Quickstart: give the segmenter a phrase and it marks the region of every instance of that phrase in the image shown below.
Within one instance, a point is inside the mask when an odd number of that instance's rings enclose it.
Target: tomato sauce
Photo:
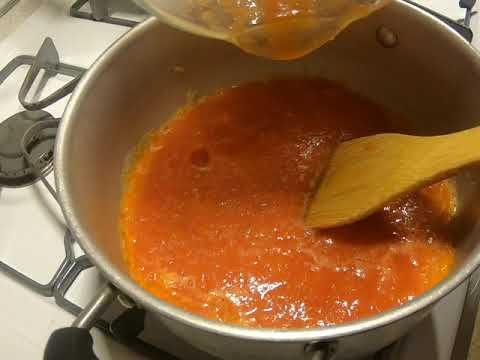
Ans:
[[[140,285],[162,299],[193,313],[216,320],[252,327],[285,328],[305,328],[337,324],[373,315],[400,305],[430,289],[447,275],[454,264],[455,251],[451,241],[449,224],[454,211],[454,198],[448,182],[438,183],[396,201],[363,221],[337,229],[317,230],[306,228],[303,221],[306,204],[333,149],[340,141],[381,132],[400,130],[393,116],[377,105],[335,84],[319,79],[300,78],[250,83],[227,89],[179,112],[166,126],[150,134],[140,147],[127,173],[120,221],[129,273]]]
[[[344,29],[354,21],[364,18],[388,4],[390,0],[242,0],[190,0],[190,15],[199,22],[214,31],[220,32],[232,42],[247,52],[277,60],[285,60],[299,58],[315,50],[334,38]]]
[[[349,0],[264,0],[260,1],[244,0],[221,0],[221,4],[232,13],[233,23],[232,28],[233,42],[245,51],[258,55],[279,60],[286,60],[299,58],[315,50],[336,37],[339,33],[353,22],[367,16],[387,4],[388,0],[369,1]],[[248,7],[247,3],[254,4]]]

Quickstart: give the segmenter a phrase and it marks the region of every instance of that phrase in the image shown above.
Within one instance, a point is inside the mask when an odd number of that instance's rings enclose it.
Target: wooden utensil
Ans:
[[[364,218],[381,208],[390,201],[402,195],[450,176],[462,169],[480,162],[480,126],[467,130],[442,136],[413,136],[398,134],[380,134],[356,139],[342,143],[335,150],[317,191],[307,210],[306,221],[307,226],[320,228],[335,227],[352,223]]]

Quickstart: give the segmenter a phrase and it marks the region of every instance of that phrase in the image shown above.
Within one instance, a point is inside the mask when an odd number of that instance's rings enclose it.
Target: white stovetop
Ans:
[[[111,43],[129,29],[125,27],[100,23],[68,17],[68,8],[75,0],[20,0],[19,4],[0,20],[0,68],[17,55],[34,55],[46,36],[52,37],[59,52],[62,62],[87,68]],[[27,274],[40,281],[47,281],[58,266],[63,254],[64,220],[56,204],[40,183],[23,189],[0,189],[0,259],[24,270]],[[36,295],[0,274],[0,359],[41,359],[48,337],[55,329],[71,325],[73,317],[58,307],[52,299]],[[458,321],[460,308],[466,288],[462,287],[454,294],[447,314],[441,306],[435,311],[444,313],[433,318],[439,333],[437,339],[418,338],[420,342],[437,341],[438,360],[448,360],[452,342],[440,340],[442,336],[449,338]],[[0,88],[0,121],[17,112],[23,110],[16,97],[22,80],[27,70],[22,66]],[[95,351],[102,360],[142,359],[95,330]],[[77,304],[84,305],[95,292],[99,276],[92,270],[85,274],[69,295]],[[418,2],[454,19],[463,17],[464,11],[458,8],[456,0],[419,0]],[[45,110],[60,118],[68,99],[63,99]],[[67,81],[66,77],[58,76],[48,82],[44,90],[46,94]],[[429,359],[430,355],[418,355],[418,350],[413,349],[411,359]],[[473,22],[474,31],[479,23],[475,16]],[[7,1],[0,0],[0,7]],[[115,7],[122,1],[116,0]],[[51,174],[48,179],[53,183]]]

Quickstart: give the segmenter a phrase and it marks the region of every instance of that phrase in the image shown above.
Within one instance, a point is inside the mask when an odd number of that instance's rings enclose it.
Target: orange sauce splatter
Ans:
[[[450,239],[449,226],[453,211],[453,198],[448,182],[441,182],[393,202],[366,220],[342,228],[317,231],[304,227],[303,218],[306,204],[318,177],[336,144],[343,140],[397,129],[392,124],[392,116],[379,106],[334,84],[318,79],[284,79],[246,84],[225,90],[180,113],[168,126],[152,133],[139,152],[127,176],[120,221],[125,243],[125,255],[131,276],[143,287],[162,299],[193,313],[221,321],[253,327],[286,328],[304,328],[336,324],[367,317],[403,304],[431,288],[448,274],[454,263],[455,251]]]

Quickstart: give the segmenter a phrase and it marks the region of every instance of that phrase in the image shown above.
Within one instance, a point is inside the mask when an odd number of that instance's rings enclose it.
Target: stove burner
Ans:
[[[52,115],[44,111],[23,111],[12,116],[0,124],[0,187],[23,187],[31,184],[38,180],[41,174],[45,174],[52,169],[53,152],[55,140],[56,130],[51,128],[38,130],[38,133],[31,137],[26,144],[26,148],[32,160],[28,161],[25,156],[22,149],[22,140],[28,129],[34,125],[47,120],[55,121]]]

